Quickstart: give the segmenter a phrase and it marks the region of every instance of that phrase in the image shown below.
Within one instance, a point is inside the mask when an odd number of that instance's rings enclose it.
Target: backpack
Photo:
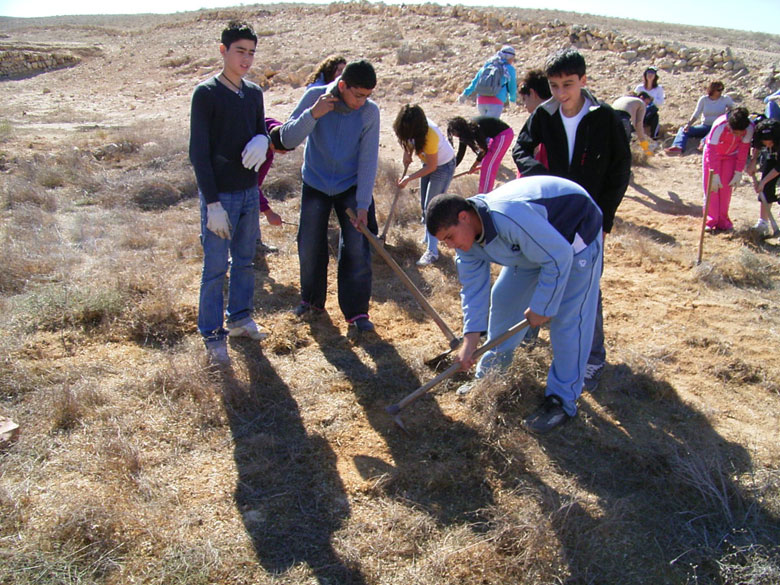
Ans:
[[[481,71],[475,87],[474,92],[479,96],[485,96],[494,97],[498,94],[505,83],[505,78],[509,77],[506,71],[506,65],[504,61],[498,58],[494,58],[486,63]]]

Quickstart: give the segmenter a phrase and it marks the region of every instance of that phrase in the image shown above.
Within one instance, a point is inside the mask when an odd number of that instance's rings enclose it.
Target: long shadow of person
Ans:
[[[750,455],[741,445],[725,440],[710,424],[705,416],[684,402],[669,383],[620,365],[611,377],[611,389],[593,394],[594,406],[582,400],[578,417],[560,429],[538,439],[541,448],[578,489],[557,490],[537,472],[522,452],[515,453],[514,464],[504,472],[502,480],[516,488],[517,483],[533,486],[558,540],[569,577],[566,583],[724,583],[724,559],[734,554],[734,564],[745,563],[747,550],[772,550],[780,539],[780,520],[737,479],[743,480],[753,471]],[[503,453],[500,461],[511,460]]]
[[[319,583],[362,584],[364,580],[359,569],[343,561],[334,549],[331,540],[333,534],[350,514],[350,507],[336,467],[336,458],[328,443],[322,437],[307,433],[300,416],[298,406],[288,387],[277,375],[257,344],[249,341],[240,341],[231,345],[244,357],[249,373],[249,382],[240,381],[230,373],[223,376],[223,400],[234,442],[234,457],[238,473],[235,501],[260,563],[270,574],[282,573],[300,564],[307,564]]]
[[[394,467],[386,462],[374,461],[375,470],[388,476],[383,488],[388,496],[424,509],[443,524],[476,521],[483,510],[492,503],[492,492],[487,482],[480,456],[482,449],[480,436],[472,428],[446,417],[439,408],[435,400],[420,399],[406,416],[410,428],[424,429],[424,436],[409,437],[396,426],[384,408],[420,385],[418,378],[392,345],[375,333],[363,334],[350,341],[328,319],[312,324],[312,333],[326,359],[350,380],[352,389],[370,424],[382,437],[389,449]],[[357,457],[355,463],[360,472],[371,466],[371,457]],[[357,347],[369,357],[358,356]]]
[[[625,198],[635,201],[653,210],[663,214],[679,216],[701,217],[702,209],[701,204],[693,203],[686,203],[680,198],[678,194],[672,191],[668,191],[668,199],[662,198],[641,185],[636,183],[632,179],[629,184],[634,190],[645,197],[638,197],[631,195],[629,191],[626,192]]]

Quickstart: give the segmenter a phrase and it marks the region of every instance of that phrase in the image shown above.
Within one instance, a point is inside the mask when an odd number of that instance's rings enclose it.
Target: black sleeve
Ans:
[[[549,174],[549,171],[538,161],[534,157],[535,149],[541,141],[540,137],[541,135],[539,128],[540,119],[535,111],[528,119],[519,133],[514,147],[512,151],[512,157],[520,174],[526,176]]]
[[[603,229],[607,234],[611,231],[617,209],[624,195],[630,181],[631,155],[630,146],[621,122],[618,116],[612,108],[608,107],[610,114],[609,120],[610,124],[608,138],[612,143],[611,153],[602,194],[602,199],[599,203],[603,213]]]
[[[459,144],[456,159],[456,168],[462,161],[463,157],[464,157],[467,146],[464,142],[464,141],[459,139]]]
[[[191,106],[189,156],[195,172],[198,188],[203,195],[207,203],[216,202],[218,193],[215,174],[212,163],[211,150],[211,138],[210,134],[212,123],[213,102],[211,92],[203,86],[198,86],[193,93]]]

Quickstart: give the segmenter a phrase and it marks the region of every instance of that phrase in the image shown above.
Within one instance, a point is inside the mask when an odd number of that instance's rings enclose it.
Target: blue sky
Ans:
[[[624,0],[598,0],[587,3],[580,0],[472,0],[462,4],[481,6],[505,6],[523,8],[543,8],[585,12],[608,16],[728,28],[780,34],[780,0],[683,0],[649,0],[631,3]],[[100,0],[0,0],[0,16],[32,17],[71,14],[154,13],[168,13],[226,6],[253,5],[253,2],[239,2],[227,0],[135,0],[131,3],[119,2],[112,3]],[[324,0],[310,0],[311,3],[328,3]],[[413,0],[406,0],[406,3],[418,3]],[[384,0],[389,3],[395,0]]]

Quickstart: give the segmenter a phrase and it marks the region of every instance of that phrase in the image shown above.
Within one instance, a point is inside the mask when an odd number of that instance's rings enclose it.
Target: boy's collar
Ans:
[[[497,235],[497,231],[493,222],[488,205],[481,196],[475,196],[465,200],[471,205],[481,221],[482,229],[480,236],[474,242],[484,247],[492,242]]]

